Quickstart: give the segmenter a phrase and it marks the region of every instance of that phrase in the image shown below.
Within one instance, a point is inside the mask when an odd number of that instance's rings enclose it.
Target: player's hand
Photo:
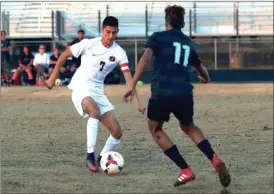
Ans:
[[[205,84],[209,82],[209,81],[205,79],[201,76],[199,74],[198,78],[200,81],[200,82]]]
[[[45,86],[50,90],[52,89],[55,83],[56,82],[52,79],[50,78],[45,82]]]
[[[128,103],[128,102],[132,102],[133,99],[135,95],[135,88],[129,88],[127,92],[124,94],[123,99],[124,101]]]
[[[144,114],[146,110],[147,109],[140,104],[138,104],[136,108],[137,108],[138,111],[142,114]]]

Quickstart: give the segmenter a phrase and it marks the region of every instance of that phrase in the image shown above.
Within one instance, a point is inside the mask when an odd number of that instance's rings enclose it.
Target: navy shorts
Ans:
[[[150,98],[149,100],[147,114],[148,119],[159,122],[168,122],[170,117],[170,113],[173,113],[175,117],[179,120],[181,124],[185,124],[185,125],[189,124],[194,121],[193,120],[194,110],[194,106],[193,95],[184,95],[186,96],[181,96],[163,97],[155,99],[154,98]]]

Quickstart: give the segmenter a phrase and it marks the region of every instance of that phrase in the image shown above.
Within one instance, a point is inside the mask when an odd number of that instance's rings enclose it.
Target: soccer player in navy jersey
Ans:
[[[165,10],[165,19],[166,31],[156,32],[148,39],[144,53],[139,63],[131,85],[128,90],[124,95],[124,99],[127,103],[132,100],[135,94],[135,87],[142,74],[147,67],[151,58],[154,54],[155,58],[153,65],[154,67],[154,74],[151,85],[151,98],[149,99],[147,116],[149,129],[156,142],[164,152],[181,170],[174,186],[179,186],[195,179],[195,174],[179,152],[176,146],[162,129],[164,122],[168,122],[170,113],[173,113],[178,120],[180,127],[192,140],[207,157],[219,175],[221,184],[225,187],[229,186],[230,182],[230,175],[224,163],[216,154],[200,129],[194,124],[193,117],[194,112],[193,108],[194,104],[193,97],[193,87],[190,80],[191,66],[195,68],[199,75],[198,77],[202,83],[208,83],[210,80],[207,70],[202,64],[196,52],[193,44],[190,38],[183,33],[181,29],[185,24],[184,19],[185,11],[183,7],[174,5],[175,6],[168,6]]]

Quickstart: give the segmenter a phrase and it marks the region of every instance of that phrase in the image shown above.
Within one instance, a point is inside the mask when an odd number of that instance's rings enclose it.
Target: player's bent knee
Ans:
[[[115,139],[121,139],[122,135],[122,133],[121,129],[119,130],[117,130],[111,134]]]
[[[184,124],[180,123],[180,127],[186,134],[190,131],[196,127],[194,123],[192,122],[188,122],[190,123],[185,124],[187,123]]]
[[[100,111],[90,111],[92,112],[88,112],[89,116],[93,118],[98,119],[100,118]]]
[[[150,129],[149,130],[152,135],[155,136],[157,135],[157,132],[162,131],[162,127],[158,126],[152,126],[148,128]]]

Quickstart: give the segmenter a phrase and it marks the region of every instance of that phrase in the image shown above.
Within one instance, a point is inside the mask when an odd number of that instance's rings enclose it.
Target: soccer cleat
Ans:
[[[176,182],[174,183],[174,187],[181,186],[179,185],[186,184],[188,182],[193,181],[191,180],[195,180],[195,175],[191,169],[190,167],[189,167],[185,169],[181,169],[181,170]]]
[[[219,176],[220,182],[223,187],[228,187],[230,183],[231,179],[230,175],[227,168],[226,167],[225,163],[214,154],[212,161],[212,164]]]
[[[90,171],[96,173],[94,172],[99,172],[98,168],[97,167],[92,161],[88,160],[87,161],[87,167],[88,167]]]
[[[90,171],[94,172],[98,172],[98,168],[97,168],[94,156],[94,153],[87,153],[87,167],[88,167]]]

